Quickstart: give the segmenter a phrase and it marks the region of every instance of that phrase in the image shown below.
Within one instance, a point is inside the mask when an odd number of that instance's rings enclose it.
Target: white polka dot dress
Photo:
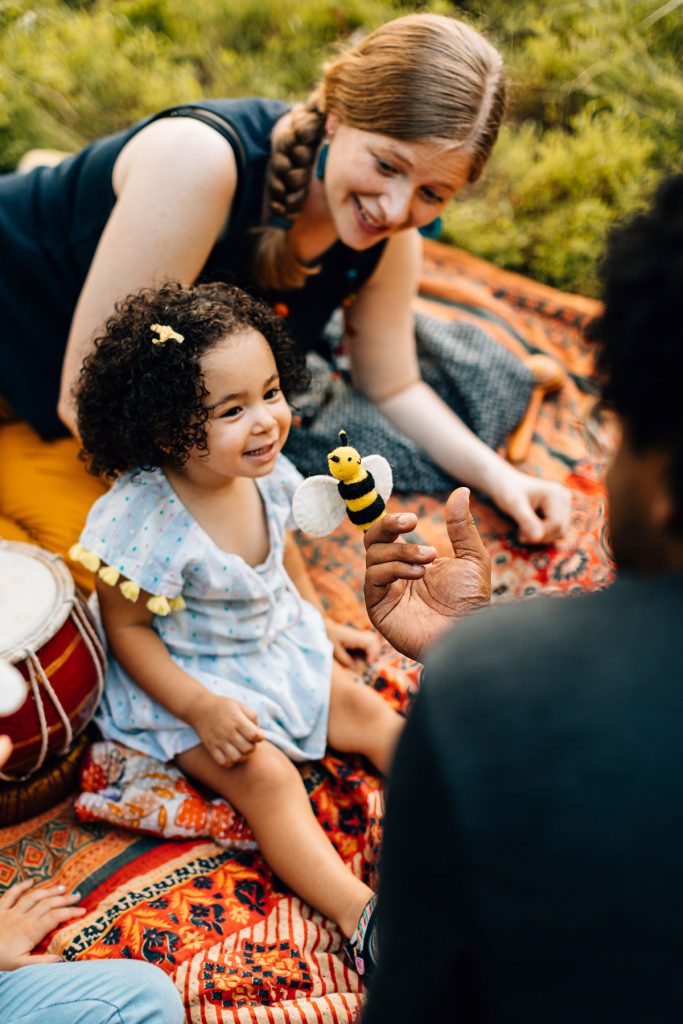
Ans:
[[[290,527],[291,498],[302,477],[283,455],[279,457],[272,475],[257,480],[267,516],[270,548],[266,561],[256,567],[218,548],[179,500],[162,471],[125,474],[93,506],[81,539],[82,545],[145,590],[173,601],[182,595],[186,607],[165,616],[155,615],[151,623],[176,662],[214,694],[234,698],[256,712],[264,735],[296,762],[322,757],[326,744],[332,661],[332,650],[319,611],[301,598],[283,567],[285,529]],[[110,654],[104,696],[95,718],[105,736],[161,760],[168,760],[201,742],[194,731],[143,692]]]

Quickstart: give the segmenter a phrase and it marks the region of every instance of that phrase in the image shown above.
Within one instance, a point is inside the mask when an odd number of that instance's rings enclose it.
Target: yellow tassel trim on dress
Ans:
[[[119,580],[120,572],[112,566],[101,567],[97,575],[107,584],[111,586],[115,586]]]
[[[124,597],[131,602],[136,602],[140,593],[140,585],[133,581],[127,580],[121,584],[119,589]]]
[[[69,556],[72,560],[80,562],[86,568],[91,571],[95,572],[99,569],[101,562],[100,558],[94,553],[84,548],[79,542],[71,547],[69,551]]]
[[[99,577],[107,584],[111,586],[116,586],[121,576],[121,572],[112,566],[102,565],[101,560],[95,553],[87,549],[79,543],[75,543],[70,549],[68,553],[71,560],[79,562],[92,572],[97,572]],[[174,598],[168,598],[162,595],[153,595],[146,601],[146,606],[154,615],[167,616],[172,612],[184,610],[187,606],[181,594]],[[140,585],[134,581],[126,579],[119,584],[119,589],[124,598],[134,603],[138,600],[141,590]]]
[[[146,608],[155,614],[155,615],[166,616],[171,613],[171,607],[168,600],[164,597],[159,595],[156,595],[149,598],[146,603]]]

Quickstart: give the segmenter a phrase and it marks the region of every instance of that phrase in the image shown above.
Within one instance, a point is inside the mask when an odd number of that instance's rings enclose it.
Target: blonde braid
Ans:
[[[294,221],[303,207],[308,189],[319,144],[324,134],[325,114],[319,109],[320,93],[318,89],[305,102],[295,105],[290,112],[284,125],[274,137],[272,155],[269,163],[266,189],[267,215],[279,219],[283,226],[268,225],[259,231],[252,255],[252,272],[259,286],[266,289],[285,290],[301,287],[309,275],[317,272],[317,268],[301,264],[290,242],[286,226]]]

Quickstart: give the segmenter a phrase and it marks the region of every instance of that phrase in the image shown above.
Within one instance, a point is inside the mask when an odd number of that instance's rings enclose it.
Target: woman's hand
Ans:
[[[29,879],[12,886],[0,898],[0,970],[9,971],[34,964],[59,962],[62,958],[52,954],[31,955],[31,951],[51,931],[62,923],[85,913],[85,908],[73,906],[80,898],[78,893],[66,893],[63,885],[32,889],[33,881]]]
[[[242,762],[254,751],[255,745],[263,739],[263,735],[258,726],[257,714],[239,702],[229,698],[217,696],[208,692],[195,701],[190,715],[186,719],[196,732],[212,758],[222,767],[229,767]]]
[[[364,659],[370,664],[378,657],[381,646],[381,640],[375,632],[365,629],[360,629],[338,623],[329,618],[325,617],[325,623],[327,634],[333,644],[335,660],[345,667],[353,667],[354,661],[349,652],[360,651]]]
[[[524,544],[550,544],[566,534],[569,524],[571,505],[571,492],[561,484],[536,478],[523,473],[506,463],[502,463],[500,474],[489,491],[491,497],[500,509],[514,519],[519,527],[519,538]]]
[[[399,535],[414,530],[418,519],[413,513],[387,515],[365,535],[366,555],[365,602],[372,624],[399,652],[421,662],[429,647],[462,616],[489,603],[491,592],[490,559],[469,510],[469,490],[460,487],[450,495],[446,505],[445,518],[448,533],[453,549],[453,557],[437,557],[434,548],[405,543]]]

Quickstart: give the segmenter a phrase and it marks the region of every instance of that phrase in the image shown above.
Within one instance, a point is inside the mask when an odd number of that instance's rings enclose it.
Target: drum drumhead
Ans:
[[[35,546],[18,542],[0,541],[0,658],[10,661],[23,657],[26,650],[38,650],[61,626],[69,614],[73,602],[74,588],[72,577],[60,557]]]

